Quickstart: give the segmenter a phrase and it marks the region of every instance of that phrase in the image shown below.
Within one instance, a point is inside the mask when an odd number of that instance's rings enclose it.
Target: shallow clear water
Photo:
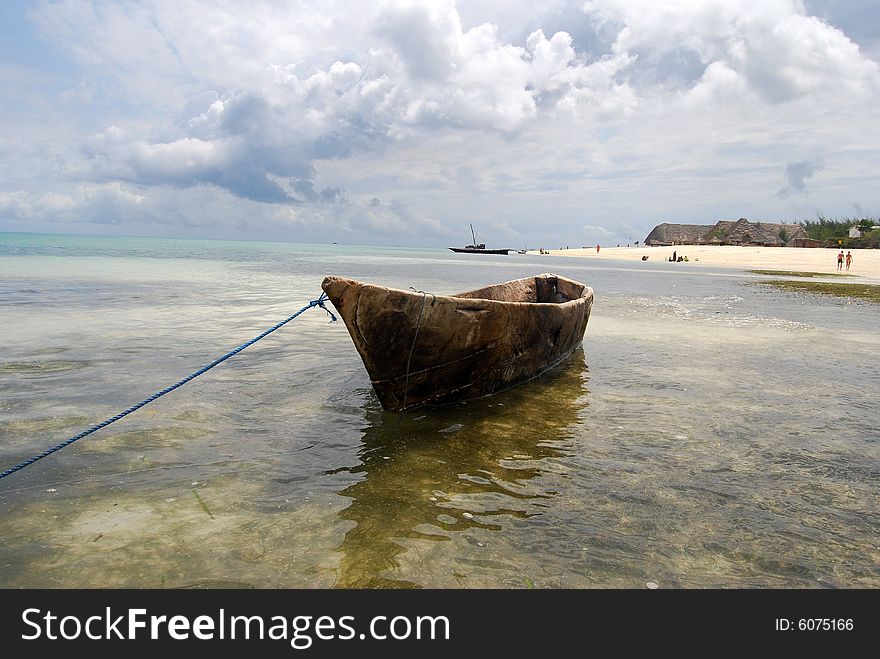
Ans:
[[[583,349],[560,369],[489,399],[398,415],[382,411],[344,326],[314,309],[220,366],[145,408],[0,482],[0,587],[27,587],[642,587],[651,580],[663,587],[880,587],[878,480],[880,476],[880,343],[878,306],[771,290],[749,274],[688,264],[614,262],[532,255],[478,256],[417,249],[0,234],[0,469],[11,466],[165,387],[286,317],[319,295],[322,277],[334,273],[384,285],[450,293],[550,270],[592,285],[597,295]]]

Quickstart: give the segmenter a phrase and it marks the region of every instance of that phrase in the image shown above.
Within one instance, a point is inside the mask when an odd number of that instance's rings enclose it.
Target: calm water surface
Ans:
[[[532,255],[477,256],[418,249],[0,234],[0,468],[8,467],[143,399],[266,329],[318,296],[324,275],[335,274],[391,286],[449,293],[551,271],[592,285],[597,295],[583,347],[568,363],[539,379],[487,399],[399,415],[382,412],[346,330],[315,309],[200,378],[102,431],[0,481],[0,587],[503,587],[642,588],[648,580],[669,588],[880,587],[879,482],[880,306],[771,290],[746,273],[658,261],[614,262]]]

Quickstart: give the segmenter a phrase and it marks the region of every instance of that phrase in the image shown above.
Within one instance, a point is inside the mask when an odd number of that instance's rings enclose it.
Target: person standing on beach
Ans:
[[[846,271],[849,271],[852,260],[852,256],[850,251],[848,251],[846,255],[845,261],[846,265]]]
[[[598,254],[600,250],[600,246],[598,243],[596,247],[597,254]]]
[[[844,259],[844,254],[842,250],[841,250],[837,256],[837,270],[840,271],[842,270]]]

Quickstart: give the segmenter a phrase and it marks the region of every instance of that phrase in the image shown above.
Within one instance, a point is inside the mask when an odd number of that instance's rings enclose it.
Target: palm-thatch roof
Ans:
[[[644,241],[647,246],[666,246],[682,244],[702,245],[706,244],[725,245],[756,245],[777,246],[794,245],[794,240],[806,238],[805,229],[799,224],[793,224],[761,222],[750,222],[745,217],[734,221],[720,220],[713,225],[696,225],[663,223],[655,227]]]
[[[701,244],[704,236],[711,227],[710,225],[700,225],[678,224],[663,223],[656,226],[651,232],[645,240],[644,244],[650,246],[666,246],[678,244]]]
[[[720,244],[750,245],[783,246],[793,239],[806,237],[804,228],[798,224],[787,224],[760,222],[749,222],[746,218],[742,218],[732,224],[724,233]]]

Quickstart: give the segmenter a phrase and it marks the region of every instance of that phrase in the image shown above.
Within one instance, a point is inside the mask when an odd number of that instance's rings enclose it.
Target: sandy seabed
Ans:
[[[767,247],[751,246],[716,246],[677,245],[668,247],[603,247],[597,252],[596,247],[555,250],[548,251],[551,255],[583,258],[592,260],[609,259],[642,261],[645,255],[649,263],[668,262],[674,251],[679,256],[686,256],[689,261],[668,265],[678,267],[697,268],[704,266],[790,271],[798,271],[836,274],[838,249],[822,248]],[[850,281],[858,281],[880,283],[880,250],[866,249],[849,250],[852,254],[852,263],[848,272],[844,268],[841,272],[855,276]]]

